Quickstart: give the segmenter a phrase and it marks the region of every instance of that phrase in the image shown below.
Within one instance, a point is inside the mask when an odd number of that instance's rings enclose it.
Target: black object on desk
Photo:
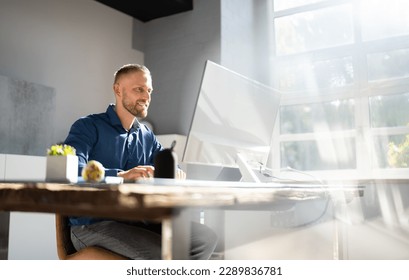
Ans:
[[[178,162],[176,153],[173,150],[176,144],[176,141],[173,141],[170,148],[165,149],[159,152],[156,156],[154,160],[154,168],[155,166],[154,177],[157,178],[175,178],[176,175],[177,163]]]

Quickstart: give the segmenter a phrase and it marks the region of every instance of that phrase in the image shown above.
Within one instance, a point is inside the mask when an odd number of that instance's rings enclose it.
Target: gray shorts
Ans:
[[[130,223],[114,221],[102,221],[90,225],[74,226],[71,227],[71,239],[75,248],[79,250],[89,246],[98,246],[132,259],[149,260],[161,259],[161,224]],[[191,231],[191,246],[190,255],[191,259],[200,259],[202,260],[209,259],[215,248],[217,241],[217,237],[213,230],[202,224],[192,222]]]

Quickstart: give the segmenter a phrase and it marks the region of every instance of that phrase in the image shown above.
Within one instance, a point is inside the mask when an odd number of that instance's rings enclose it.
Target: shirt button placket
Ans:
[[[131,133],[128,137],[127,142],[128,140],[128,153],[131,154],[132,152],[131,146],[132,147],[133,136]]]

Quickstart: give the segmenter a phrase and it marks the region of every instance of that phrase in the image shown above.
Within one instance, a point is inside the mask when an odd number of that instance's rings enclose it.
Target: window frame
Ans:
[[[272,48],[273,54],[273,73],[278,70],[280,63],[293,63],[304,60],[310,60],[314,61],[351,56],[354,70],[353,84],[341,88],[310,90],[300,92],[294,91],[282,94],[281,106],[296,105],[311,103],[321,103],[340,99],[353,98],[355,102],[355,129],[350,130],[321,132],[322,136],[329,137],[354,137],[356,142],[356,169],[332,170],[300,171],[300,173],[307,172],[313,176],[324,178],[331,178],[335,173],[345,178],[409,178],[409,168],[374,168],[373,164],[375,155],[373,137],[394,135],[409,134],[409,126],[401,127],[371,128],[369,101],[371,96],[398,94],[396,92],[409,93],[409,77],[374,81],[368,81],[368,70],[367,55],[371,53],[388,51],[405,48],[409,48],[409,34],[402,36],[362,42],[362,38],[358,12],[353,15],[354,35],[354,40],[352,44],[286,55],[277,56],[275,49],[275,40]],[[278,177],[287,170],[281,166],[280,151],[281,143],[285,141],[305,141],[317,138],[318,133],[280,134],[280,114],[278,114],[273,135],[272,149],[270,158],[273,174]],[[303,6],[277,11],[272,11],[273,19],[273,30],[275,18],[349,3],[356,6],[354,11],[358,11],[359,2],[352,0],[334,0],[314,3]],[[274,84],[278,85],[277,76],[273,74]],[[328,91],[324,96],[318,93],[323,90]]]

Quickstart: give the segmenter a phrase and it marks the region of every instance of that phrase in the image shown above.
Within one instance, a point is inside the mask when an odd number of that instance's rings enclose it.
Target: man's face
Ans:
[[[141,71],[137,71],[125,75],[118,80],[117,85],[117,90],[119,90],[119,98],[121,98],[122,104],[125,109],[134,116],[138,118],[145,118],[148,113],[148,109],[151,100],[152,84],[151,76],[146,74]]]

